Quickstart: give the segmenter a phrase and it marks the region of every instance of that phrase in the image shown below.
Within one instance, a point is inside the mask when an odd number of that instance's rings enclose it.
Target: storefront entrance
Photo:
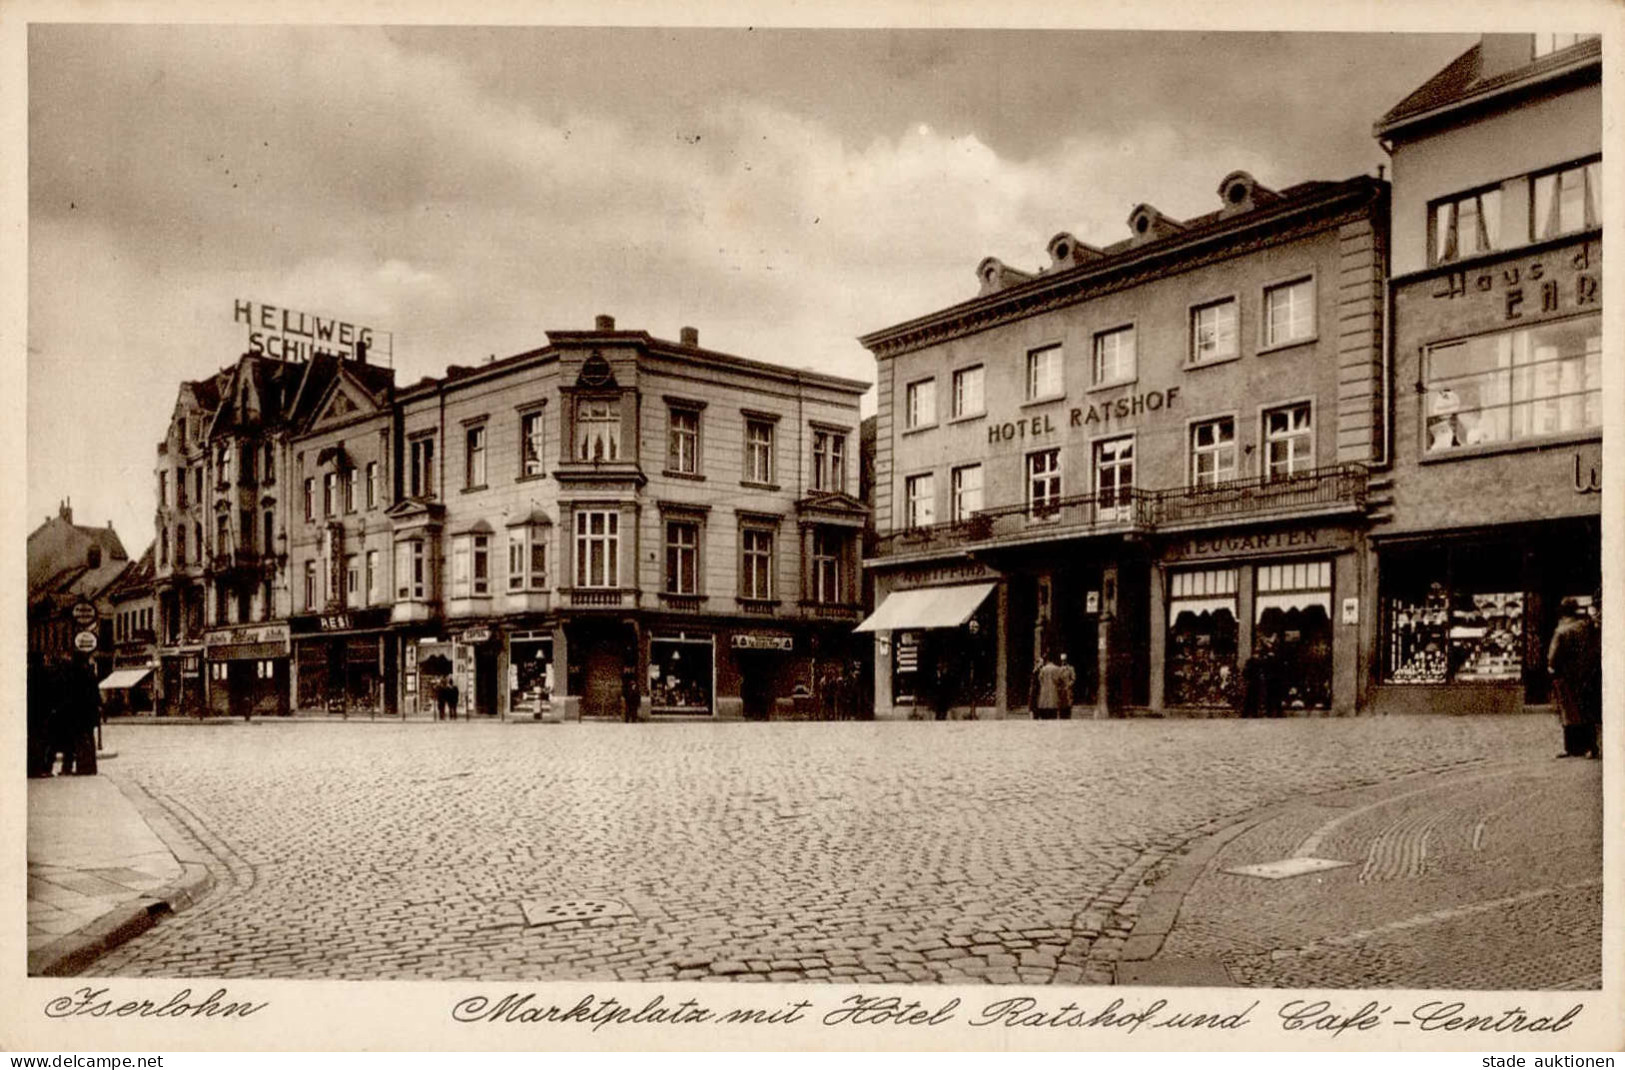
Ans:
[[[548,633],[521,632],[513,634],[509,642],[509,713],[518,717],[538,717],[551,708],[555,684],[552,636]]]
[[[714,711],[715,645],[712,637],[696,637],[683,632],[674,635],[650,637],[649,691],[652,713],[656,715],[711,715]]]

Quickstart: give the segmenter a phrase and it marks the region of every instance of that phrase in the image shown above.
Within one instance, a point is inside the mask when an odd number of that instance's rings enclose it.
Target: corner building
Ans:
[[[1393,158],[1393,505],[1372,536],[1381,577],[1381,620],[1378,692],[1384,710],[1510,710],[1549,701],[1545,654],[1565,596],[1591,605],[1599,593],[1601,566],[1602,315],[1601,50],[1596,35],[1488,35],[1382,117],[1374,131]]]
[[[627,680],[636,680],[638,718],[750,718],[822,716],[853,712],[853,625],[859,621],[859,547],[868,512],[857,497],[859,398],[868,384],[735,357],[699,347],[698,332],[685,327],[676,343],[617,328],[603,315],[592,330],[549,332],[546,347],[405,387],[395,394],[392,439],[398,487],[388,514],[392,559],[390,628],[398,667],[397,704],[407,717],[435,717],[455,687],[456,715],[546,719],[622,718]]]
[[[878,360],[874,575],[878,609],[860,628],[875,635],[876,716],[1008,716],[1029,708],[1038,658],[1065,655],[1077,670],[1075,704],[1098,714],[1234,715],[1244,702],[1243,665],[1264,644],[1281,652],[1280,692],[1286,712],[1352,712],[1363,701],[1373,641],[1374,576],[1366,552],[1367,530],[1387,491],[1370,473],[1384,459],[1383,284],[1387,236],[1387,186],[1369,176],[1270,190],[1243,171],[1221,180],[1213,213],[1178,221],[1143,203],[1130,213],[1127,239],[1099,249],[1062,232],[1049,242],[1050,265],[1035,274],[983,260],[977,298],[861,338]]]

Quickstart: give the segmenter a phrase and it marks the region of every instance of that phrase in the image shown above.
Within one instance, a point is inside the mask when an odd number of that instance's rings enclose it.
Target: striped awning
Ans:
[[[996,585],[990,583],[916,589],[895,592],[887,596],[874,613],[853,630],[859,632],[868,632],[959,627],[971,617]]]

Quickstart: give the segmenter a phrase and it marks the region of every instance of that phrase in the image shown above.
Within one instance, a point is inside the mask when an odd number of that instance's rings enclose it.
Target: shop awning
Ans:
[[[1187,613],[1199,616],[1205,613],[1215,613],[1221,611],[1227,611],[1234,617],[1237,611],[1237,599],[1233,596],[1210,597],[1212,598],[1182,599],[1171,601],[1169,607],[1169,626],[1175,625],[1182,614]]]
[[[887,596],[874,613],[853,630],[859,632],[867,632],[957,627],[963,625],[984,601],[995,585],[991,583],[915,589],[895,592]]]
[[[1267,610],[1273,608],[1286,612],[1296,609],[1304,610],[1317,605],[1330,617],[1331,611],[1331,597],[1329,592],[1296,592],[1261,594],[1257,596],[1255,603],[1255,613],[1259,618]]]
[[[143,682],[153,671],[149,668],[116,669],[99,683],[99,689],[105,691],[129,689],[136,686]]]

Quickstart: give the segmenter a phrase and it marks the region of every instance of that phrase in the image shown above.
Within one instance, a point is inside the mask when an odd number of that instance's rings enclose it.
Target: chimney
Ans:
[[[73,514],[71,504],[71,498],[63,500],[59,505],[58,517],[71,525],[73,521]]]
[[[358,340],[354,346],[355,359],[358,363],[363,365],[367,364],[368,348],[368,343],[364,341]]]
[[[1527,34],[1483,34],[1480,43],[1480,61],[1479,80],[1492,78],[1530,64],[1533,60],[1534,36]]]
[[[615,331],[615,321],[613,316],[605,314],[597,314],[595,321],[595,329],[599,331]]]
[[[683,346],[694,348],[699,347],[699,334],[697,328],[690,326],[684,326],[680,328],[680,341]]]

